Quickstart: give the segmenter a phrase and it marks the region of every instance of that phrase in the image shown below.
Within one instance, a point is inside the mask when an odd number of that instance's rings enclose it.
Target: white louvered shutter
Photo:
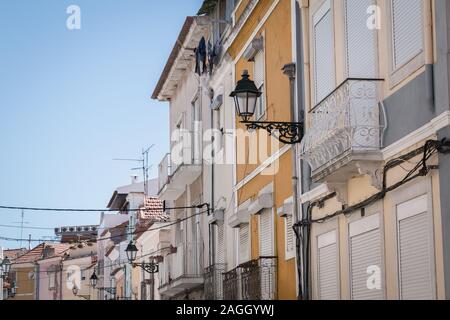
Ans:
[[[330,0],[328,0],[316,13],[314,17],[313,42],[314,40],[314,64],[313,68],[314,72],[315,103],[319,102],[327,96],[334,89],[335,85],[334,40],[334,36],[333,19]]]
[[[239,262],[242,263],[247,262],[249,259],[249,243],[250,229],[249,224],[244,224],[239,227]]]
[[[273,230],[272,212],[269,208],[265,210],[263,210],[259,217],[259,237],[260,245],[259,243],[260,252],[260,256],[265,257],[270,257],[274,255]]]
[[[351,224],[349,228],[350,240],[350,265],[351,287],[351,298],[354,300],[380,300],[384,298],[384,293],[382,289],[382,274],[380,274],[379,284],[381,288],[368,287],[368,281],[370,276],[376,276],[368,272],[374,267],[379,268],[380,272],[382,269],[382,257],[380,225],[380,214],[376,214]]]
[[[293,217],[292,215],[288,215],[285,219],[286,235],[286,242],[285,247],[286,253],[291,253],[294,251],[295,247],[294,233],[293,226]]]
[[[371,5],[374,5],[374,0],[345,0],[345,23],[347,76],[351,78],[375,78],[377,74],[376,41],[376,29],[371,30],[367,26],[367,21],[368,17],[367,10]]]
[[[423,51],[424,44],[423,33],[423,0],[392,0],[392,22],[394,65],[395,70],[407,63]]]
[[[319,300],[339,300],[338,270],[338,249],[336,240],[337,234],[335,230],[318,237],[318,296]]]
[[[400,299],[409,300],[429,300],[435,298],[434,267],[434,261],[431,226],[431,214],[428,210],[428,196],[424,195],[397,206],[398,234],[398,254],[400,295]]]
[[[224,240],[225,242],[224,235],[224,228],[223,224],[217,226],[217,230],[216,235],[217,233],[216,242],[217,243],[216,250],[216,262],[220,264],[226,263],[225,262],[225,245]]]
[[[254,57],[254,81],[256,86],[262,93],[261,97],[258,100],[255,112],[257,120],[265,114],[265,91],[264,93],[265,85],[265,66],[264,51],[260,50]]]

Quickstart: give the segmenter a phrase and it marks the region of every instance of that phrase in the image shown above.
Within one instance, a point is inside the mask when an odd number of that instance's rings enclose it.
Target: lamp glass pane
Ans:
[[[248,93],[248,112],[250,116],[252,116],[254,115],[257,101],[257,95],[253,93]]]
[[[236,95],[236,99],[238,104],[239,111],[238,109],[239,116],[244,116],[248,115],[247,94],[248,93],[239,93]]]

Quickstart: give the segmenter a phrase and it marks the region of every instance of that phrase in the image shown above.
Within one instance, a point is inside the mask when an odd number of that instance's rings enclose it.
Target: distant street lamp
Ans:
[[[152,274],[154,273],[158,273],[159,269],[159,268],[158,264],[154,263],[137,263],[133,262],[136,261],[137,257],[138,250],[136,246],[133,242],[134,241],[130,241],[125,251],[129,262],[133,267],[139,266],[140,267],[145,271]]]
[[[95,272],[95,269],[94,271],[90,278],[90,285],[93,289],[94,288],[97,286],[98,278]]]
[[[74,296],[77,296],[78,294],[78,288],[75,283],[72,289],[72,292]]]
[[[1,259],[0,266],[1,274],[2,278],[6,278],[7,276],[10,272],[11,268],[11,264],[10,260],[7,257],[2,260]]]
[[[127,247],[125,251],[129,262],[132,264],[133,264],[137,257],[137,254],[138,250],[135,244],[131,241],[130,242]]]

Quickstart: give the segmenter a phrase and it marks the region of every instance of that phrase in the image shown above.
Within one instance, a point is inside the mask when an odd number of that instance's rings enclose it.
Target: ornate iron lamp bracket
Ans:
[[[133,263],[133,267],[139,266],[140,267],[146,272],[152,274],[157,273],[159,272],[159,268],[158,264],[154,263]]]
[[[264,129],[271,135],[276,137],[280,142],[287,144],[295,144],[300,143],[303,137],[304,129],[304,124],[300,122],[271,122],[265,121],[261,122],[251,121],[242,121],[241,123],[245,124],[248,130]],[[274,134],[275,132],[279,133],[275,136]]]

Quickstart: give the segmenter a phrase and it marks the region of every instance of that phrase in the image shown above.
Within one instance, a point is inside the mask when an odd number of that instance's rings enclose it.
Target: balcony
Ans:
[[[215,264],[210,266],[205,269],[204,277],[205,281],[204,290],[205,296],[205,300],[224,300],[223,287],[223,281],[224,273],[226,270],[226,264]]]
[[[381,80],[357,79],[348,79],[313,109],[307,117],[307,131],[301,145],[301,157],[307,161],[312,168],[312,182],[345,183],[349,177],[369,173],[375,186],[380,184],[378,173],[382,159],[380,151],[381,145],[381,136],[384,130],[380,120],[382,114],[379,105],[379,95]]]
[[[201,244],[198,242],[190,242],[192,243],[182,244],[177,247],[176,253],[165,256],[163,261],[160,265],[160,285],[159,290],[161,294],[166,296],[171,297],[202,285],[204,284]]]
[[[191,184],[202,174],[202,135],[198,132],[193,132],[187,131],[180,134],[180,139],[172,147],[172,153],[165,156],[160,163],[158,167],[158,175],[159,197],[163,200],[177,200],[184,192],[186,186]]]
[[[275,300],[277,297],[276,278],[277,266],[277,257],[262,257],[258,259],[250,261],[240,265],[236,268],[224,274],[223,287],[224,300]]]

